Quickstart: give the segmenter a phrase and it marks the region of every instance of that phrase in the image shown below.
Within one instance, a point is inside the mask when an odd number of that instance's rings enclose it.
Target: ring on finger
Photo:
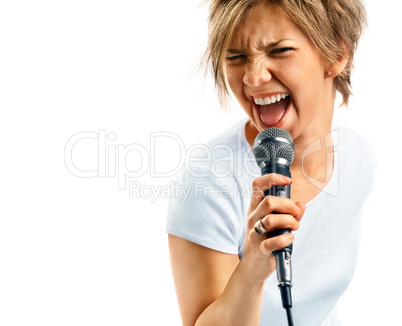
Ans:
[[[259,220],[255,223],[254,230],[257,234],[259,236],[260,236],[268,231],[264,228],[264,227],[262,223],[261,219]]]

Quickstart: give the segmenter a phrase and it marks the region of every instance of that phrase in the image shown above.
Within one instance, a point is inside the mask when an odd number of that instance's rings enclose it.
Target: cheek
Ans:
[[[321,100],[323,94],[324,88],[324,82],[323,73],[315,66],[311,66],[305,65],[295,67],[292,71],[292,78],[289,78],[289,81],[287,85],[291,90],[295,98],[300,105],[309,107],[316,105],[317,100]]]
[[[232,92],[235,96],[236,98],[239,102],[244,101],[245,97],[243,91],[243,80],[244,74],[241,69],[235,69],[231,68],[233,69],[227,69],[226,72],[226,79],[229,87]]]

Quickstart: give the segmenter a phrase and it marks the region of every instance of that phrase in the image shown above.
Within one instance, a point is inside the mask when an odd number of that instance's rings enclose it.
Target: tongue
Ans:
[[[268,105],[261,105],[259,106],[260,116],[261,121],[267,126],[272,126],[276,124],[277,124],[284,114],[286,110],[286,101],[281,101]]]

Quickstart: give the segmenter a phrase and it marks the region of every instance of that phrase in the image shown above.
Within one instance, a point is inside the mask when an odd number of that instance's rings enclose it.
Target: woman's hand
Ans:
[[[274,271],[276,267],[273,252],[284,248],[290,245],[294,239],[293,233],[286,233],[275,237],[269,238],[264,234],[260,236],[255,232],[254,227],[259,219],[267,232],[270,232],[276,229],[289,229],[292,231],[299,229],[299,223],[305,211],[305,205],[301,202],[295,202],[291,199],[271,196],[264,197],[265,191],[274,185],[279,186],[285,186],[291,184],[291,179],[278,174],[267,174],[256,179],[253,183],[252,196],[248,212],[248,221],[247,225],[245,249],[241,264],[246,264],[250,281],[259,283],[263,283]]]

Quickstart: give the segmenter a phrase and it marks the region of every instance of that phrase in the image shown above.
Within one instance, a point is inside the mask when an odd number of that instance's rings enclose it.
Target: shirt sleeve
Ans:
[[[185,239],[211,249],[230,254],[238,254],[241,241],[243,237],[244,224],[242,204],[238,187],[235,179],[232,175],[224,176],[214,176],[210,169],[199,167],[190,173],[184,168],[176,179],[174,185],[175,192],[171,197],[168,210],[166,229],[168,233]]]

